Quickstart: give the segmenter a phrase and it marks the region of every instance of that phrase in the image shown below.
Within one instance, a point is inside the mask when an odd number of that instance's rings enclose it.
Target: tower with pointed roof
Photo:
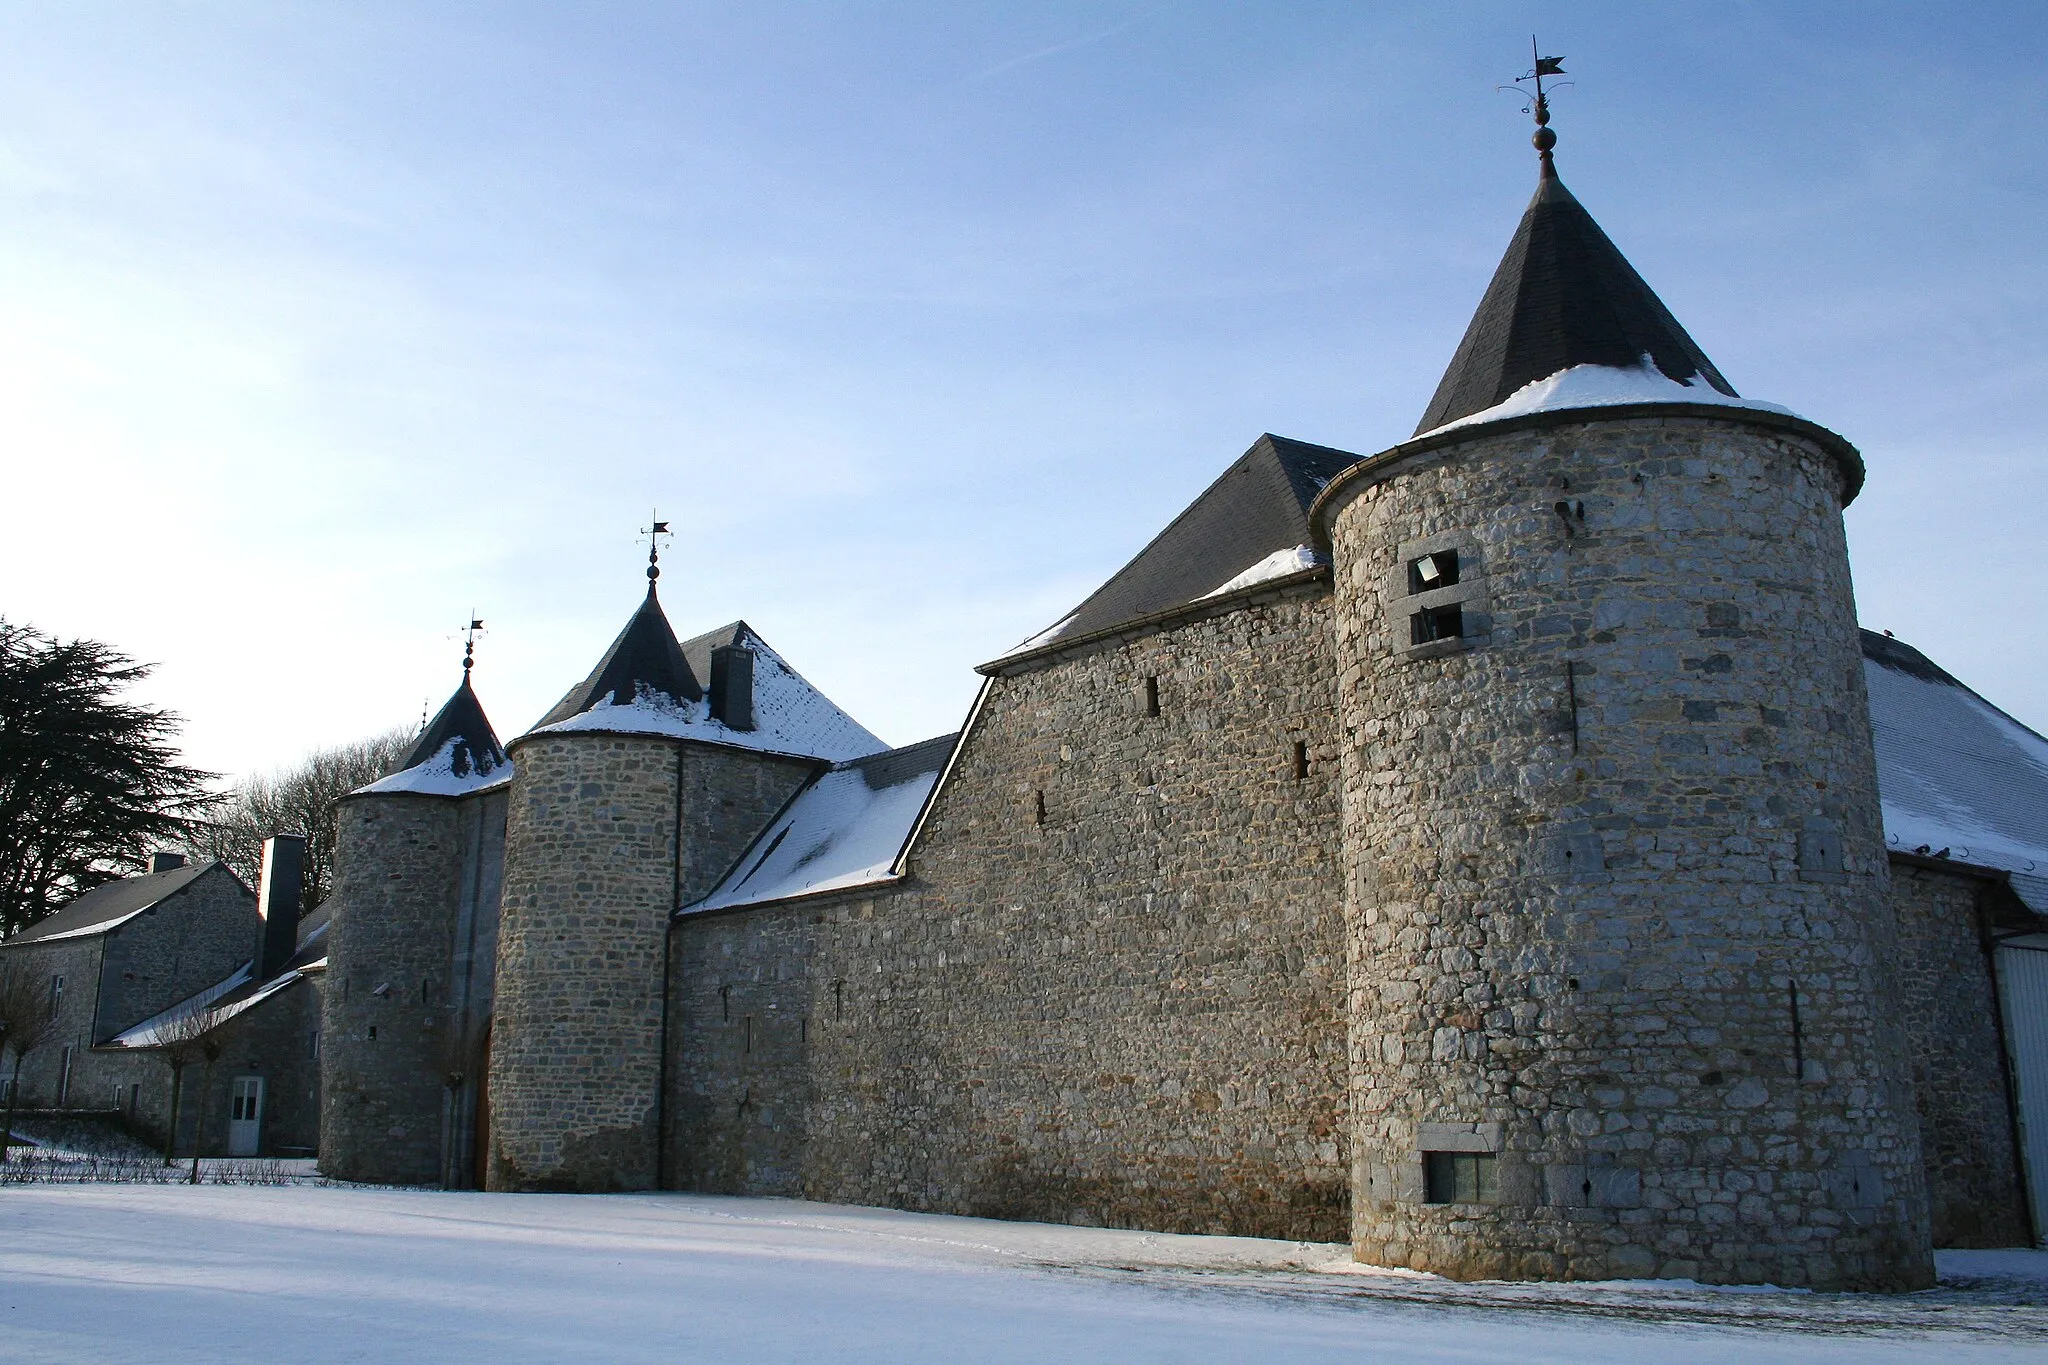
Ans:
[[[1894,929],[1842,514],[1863,479],[1859,455],[1841,436],[1785,410],[1741,399],[1556,175],[1549,128],[1539,128],[1540,185],[1413,439],[1346,468],[1319,496],[1310,519],[1333,561],[1352,1020],[1353,1241],[1360,1259],[1472,1278],[1660,1277],[1896,1290],[1933,1282],[1921,1159],[1888,979]]]
[[[329,990],[324,994],[321,1050],[322,1169],[341,1179],[464,1187],[476,1185],[476,1123],[483,1100],[484,1061],[491,1016],[507,795],[514,772],[472,686],[473,648],[467,648],[461,684],[423,730],[395,773],[344,798],[339,810],[336,881],[330,896]]]
[[[489,1188],[513,1190],[648,1189],[662,1184],[666,1132],[670,918],[680,903],[702,895],[798,788],[833,762],[879,751],[882,744],[796,675],[742,621],[690,642],[678,642],[658,599],[659,566],[650,548],[647,596],[590,674],[509,748],[518,774],[511,789],[490,1071]]]

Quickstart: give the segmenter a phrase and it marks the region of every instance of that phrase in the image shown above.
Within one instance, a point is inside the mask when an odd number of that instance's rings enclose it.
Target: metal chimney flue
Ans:
[[[259,926],[254,977],[259,984],[277,975],[294,954],[297,944],[298,927],[303,903],[306,837],[298,835],[277,835],[264,840],[258,899]]]

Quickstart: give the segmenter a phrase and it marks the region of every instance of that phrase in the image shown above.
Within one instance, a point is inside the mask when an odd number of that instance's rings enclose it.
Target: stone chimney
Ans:
[[[184,854],[171,851],[157,851],[150,854],[148,870],[152,874],[170,871],[185,866],[187,860]]]
[[[264,840],[258,899],[259,928],[254,963],[254,980],[260,983],[274,977],[295,952],[303,895],[306,837],[297,835],[278,835]]]
[[[709,702],[711,716],[734,731],[752,731],[755,727],[753,700],[754,651],[739,645],[715,646],[711,652]]]

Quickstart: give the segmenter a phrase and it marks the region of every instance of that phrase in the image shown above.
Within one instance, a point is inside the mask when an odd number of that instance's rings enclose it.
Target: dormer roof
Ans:
[[[1496,407],[1527,386],[1586,364],[1631,371],[1649,364],[1672,382],[1737,398],[1732,387],[1547,163],[1542,179],[1479,306],[1416,431],[1418,435]]]

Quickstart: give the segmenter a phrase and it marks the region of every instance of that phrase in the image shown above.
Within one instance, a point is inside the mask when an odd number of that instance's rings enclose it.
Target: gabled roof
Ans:
[[[467,666],[461,684],[422,733],[396,772],[351,794],[407,792],[436,795],[460,795],[509,780],[512,768],[471,686]]]
[[[1148,545],[1059,624],[1020,647],[1013,654],[1098,632],[1209,596],[1262,563],[1309,544],[1306,510],[1333,476],[1362,457],[1352,453],[1269,435],[1262,437]]]
[[[5,941],[9,945],[26,942],[83,937],[107,932],[171,897],[217,867],[233,877],[218,860],[128,877],[101,885],[69,902],[65,907]]]
[[[690,912],[717,910],[892,881],[893,867],[959,737],[955,733],[840,764],[818,775],[775,818],[711,894],[687,908]]]
[[[1546,162],[1542,179],[1456,352],[1415,432],[1419,435],[1499,405],[1526,386],[1585,364],[1626,370],[1643,366],[1645,355],[1664,377],[1680,385],[1696,380],[1730,398],[1738,395]]]
[[[589,675],[572,689],[534,726],[543,729],[604,704],[626,706],[653,693],[677,702],[702,700],[703,686],[693,672],[658,601],[654,585],[651,581],[645,599]]]
[[[2034,910],[2048,912],[2048,739],[2008,716],[1909,645],[1865,630],[1861,635],[1887,845],[1894,852],[1944,858],[2010,873],[2013,890]]]

